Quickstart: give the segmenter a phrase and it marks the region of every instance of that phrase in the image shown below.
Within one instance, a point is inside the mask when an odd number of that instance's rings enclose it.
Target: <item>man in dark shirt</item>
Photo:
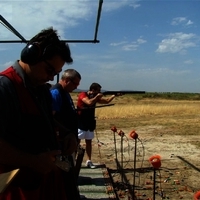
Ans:
[[[90,86],[89,90],[86,92],[81,92],[78,97],[77,105],[78,115],[78,136],[79,140],[85,139],[86,147],[86,153],[87,157],[86,166],[90,168],[96,168],[96,166],[92,163],[91,159],[92,153],[92,140],[94,137],[94,131],[96,127],[95,113],[95,109],[96,103],[107,104],[111,102],[115,97],[115,95],[113,95],[108,98],[103,98],[103,94],[101,92],[101,85],[97,83],[92,83]]]
[[[63,178],[63,172],[56,164],[56,156],[62,154],[58,147],[53,119],[51,103],[51,96],[48,88],[45,84],[48,80],[53,80],[55,75],[61,71],[65,63],[71,64],[73,61],[70,54],[69,46],[64,42],[60,41],[56,30],[51,28],[43,30],[33,37],[21,52],[21,58],[4,71],[0,73],[0,175],[8,171],[15,169],[20,169],[14,179],[0,196],[0,200],[60,200],[67,200],[67,191],[65,187],[65,181]],[[68,136],[69,139],[68,154],[71,154],[76,148],[77,143],[73,134],[69,133]]]

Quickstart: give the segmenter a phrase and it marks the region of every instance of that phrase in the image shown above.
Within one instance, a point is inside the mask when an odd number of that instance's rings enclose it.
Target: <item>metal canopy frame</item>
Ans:
[[[9,30],[15,34],[15,35],[21,39],[22,40],[0,40],[0,43],[27,43],[30,41],[26,39],[9,23],[1,14],[0,16],[0,23],[3,25]],[[102,8],[103,0],[99,0],[99,3],[97,16],[95,30],[94,39],[92,40],[61,40],[68,43],[99,43],[99,40],[97,40],[97,37],[99,25],[101,13]]]

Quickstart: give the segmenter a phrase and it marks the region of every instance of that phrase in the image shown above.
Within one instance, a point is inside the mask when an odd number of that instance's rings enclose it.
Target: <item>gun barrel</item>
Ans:
[[[124,90],[120,91],[107,91],[103,92],[104,95],[108,95],[119,94],[143,94],[146,92],[144,91],[127,91]]]

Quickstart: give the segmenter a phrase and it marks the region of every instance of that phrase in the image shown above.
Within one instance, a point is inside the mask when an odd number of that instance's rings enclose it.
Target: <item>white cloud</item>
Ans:
[[[179,32],[177,33],[173,33],[168,35],[168,38],[164,39],[160,42],[158,47],[156,51],[156,52],[163,53],[168,53],[166,52],[173,53],[182,53],[186,51],[186,49],[197,46],[196,45],[195,42],[192,40],[195,39],[195,34],[191,33],[187,34],[185,33]]]
[[[76,0],[70,1],[66,0],[54,1],[46,1],[42,0],[38,1],[37,0],[31,1],[27,0],[19,1],[21,0],[11,1],[6,1],[4,0],[0,2],[1,14],[17,31],[21,33],[24,37],[29,39],[34,34],[38,32],[42,29],[52,26],[59,31],[59,35],[64,38],[64,33],[66,28],[70,28],[76,26],[80,23],[80,20],[87,20],[92,17],[96,17],[98,6],[98,1],[85,0],[83,1]],[[0,24],[0,30],[1,36],[0,34],[1,39],[12,39],[17,37]]]
[[[167,74],[170,75],[178,75],[185,74],[189,73],[189,70],[176,70],[168,68],[151,68],[147,69],[143,68],[145,69],[140,69],[136,72],[138,76],[139,75],[143,75],[156,76],[154,77],[158,76],[162,76],[162,75],[166,76]]]
[[[176,26],[179,25],[183,25],[186,26],[191,25],[194,23],[190,20],[186,20],[188,19],[185,17],[176,17],[178,18],[173,18],[171,24],[172,25]]]
[[[116,43],[112,43],[109,45],[114,46],[116,47],[117,46],[122,46],[122,50],[127,51],[133,51],[137,50],[138,47],[142,44],[146,43],[147,41],[141,38],[138,38],[137,40],[130,43],[128,41],[124,41]]]
[[[122,48],[123,50],[128,51],[133,51],[137,50],[138,46],[137,44],[127,44],[129,45],[124,45]]]
[[[121,41],[123,42],[113,43],[109,44],[112,46],[119,46],[124,44],[128,42],[124,41]]]
[[[9,62],[1,63],[0,64],[1,71],[9,66],[11,66],[13,63],[13,61],[7,61]]]
[[[141,5],[136,2],[134,2],[136,3],[129,5],[135,9],[140,7]]]
[[[13,63],[13,61],[10,61],[3,64],[4,69],[5,68],[12,65]]]
[[[99,4],[99,0],[61,0],[57,1],[53,0],[36,0],[32,1],[26,0],[14,0],[10,1],[4,0],[0,0],[1,14],[24,38],[29,39],[35,34],[41,30],[48,27],[52,26],[58,30],[60,36],[65,40],[65,32],[69,29],[77,26],[85,20],[86,21],[92,18],[96,19]],[[116,1],[103,1],[102,12],[105,12],[115,10],[125,6],[131,6],[135,8],[139,7],[138,0],[121,0],[116,3]],[[13,40],[19,37],[16,36],[0,24],[0,40],[8,39]]]
[[[191,65],[189,64],[193,64],[193,61],[191,60],[188,60],[184,61],[184,64]]]
[[[145,40],[140,38],[138,39],[137,40],[138,44],[142,44],[148,42]]]
[[[172,25],[178,25],[186,21],[186,18],[184,17],[175,17],[177,18],[173,18],[171,24]]]
[[[187,20],[189,21],[185,24],[188,25],[192,25],[194,23],[190,20]]]
[[[122,49],[126,51],[133,51],[137,50],[140,45],[146,43],[146,40],[145,40],[141,38],[140,38],[135,41],[129,44],[123,46]]]
[[[140,0],[120,0],[116,1],[106,0],[108,1],[104,1],[104,10],[106,11],[115,10],[121,7],[129,5],[128,6],[134,7],[133,8],[135,9],[141,6],[140,5],[138,2],[140,2]]]

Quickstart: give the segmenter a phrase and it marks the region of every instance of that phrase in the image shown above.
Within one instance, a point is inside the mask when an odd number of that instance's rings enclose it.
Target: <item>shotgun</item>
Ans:
[[[102,92],[102,94],[107,95],[117,95],[122,94],[120,95],[129,94],[143,94],[146,92],[144,91],[136,91],[124,90],[121,90],[117,91],[106,91]]]

